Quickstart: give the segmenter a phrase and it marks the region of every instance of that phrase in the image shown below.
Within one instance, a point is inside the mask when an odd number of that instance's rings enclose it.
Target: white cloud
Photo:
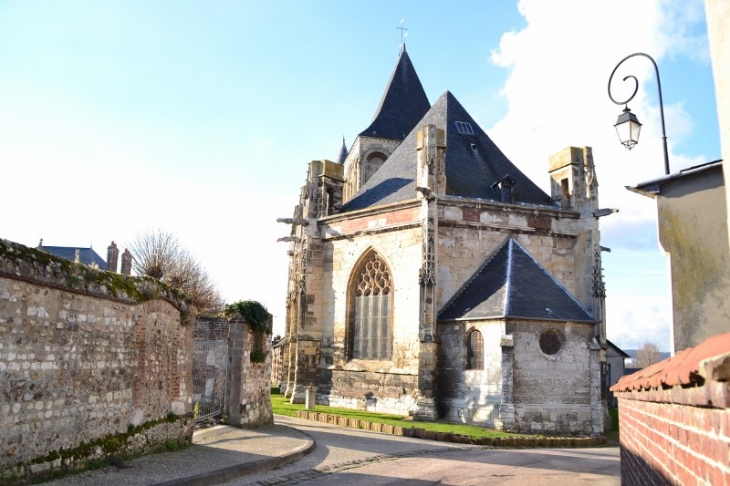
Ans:
[[[631,73],[639,79],[639,90],[629,106],[644,124],[639,144],[630,153],[619,144],[613,125],[623,106],[613,104],[607,94],[608,78],[617,62],[633,52],[646,52],[659,61],[666,56],[688,55],[703,58],[706,41],[694,33],[697,22],[704,22],[702,2],[564,0],[558,1],[522,0],[518,7],[528,23],[524,30],[504,33],[498,49],[492,53],[492,62],[510,71],[502,92],[508,104],[508,114],[487,132],[508,156],[539,185],[548,190],[547,157],[568,146],[592,146],[598,176],[601,207],[618,208],[620,212],[602,220],[605,245],[619,247],[618,253],[633,248],[655,255],[660,252],[656,245],[656,207],[653,200],[627,192],[625,186],[664,176],[659,112],[654,100],[656,88],[652,64],[642,57],[629,59],[614,75],[614,98],[631,94],[632,81],[622,82],[624,76]],[[609,335],[632,344],[637,342],[637,328],[667,336],[671,318],[671,305],[667,295],[652,298],[651,302],[611,295],[609,279],[608,320]],[[680,101],[666,105],[666,118],[676,142],[690,134],[694,123]],[[707,161],[700,158],[690,158],[673,152],[670,138],[670,165],[672,171]],[[641,279],[641,271],[655,271],[640,264],[635,276]],[[668,340],[660,339],[663,350],[667,348]]]

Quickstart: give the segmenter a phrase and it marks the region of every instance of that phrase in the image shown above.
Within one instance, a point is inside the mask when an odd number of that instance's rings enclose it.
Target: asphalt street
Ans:
[[[225,484],[229,486],[254,485],[262,486],[300,484],[348,486],[365,484],[369,486],[392,485],[479,485],[502,484],[512,486],[525,485],[534,486],[559,484],[563,486],[592,484],[601,485],[619,485],[619,450],[615,447],[576,449],[493,449],[482,447],[421,440],[339,427],[327,424],[277,416],[277,423],[295,428],[311,437],[316,445],[315,450],[295,463],[263,473],[243,477]]]

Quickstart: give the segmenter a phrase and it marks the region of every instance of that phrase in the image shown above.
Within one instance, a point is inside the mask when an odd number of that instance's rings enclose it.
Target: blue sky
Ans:
[[[343,135],[348,145],[368,125],[397,59],[400,44],[399,21],[405,19],[407,49],[432,103],[448,88],[511,159],[541,187],[548,189],[547,162],[549,155],[569,145],[593,147],[602,207],[619,208],[620,213],[603,219],[603,244],[614,249],[604,260],[608,299],[608,335],[617,345],[630,348],[652,340],[668,351],[671,316],[667,262],[657,243],[654,201],[625,191],[624,187],[663,175],[655,83],[649,63],[632,60],[620,74],[635,74],[643,84],[631,108],[645,125],[640,143],[631,153],[619,145],[612,127],[621,109],[609,101],[605,87],[614,64],[632,52],[643,51],[655,56],[661,73],[672,171],[721,157],[702,1],[565,0],[508,2],[336,1],[201,2],[185,1],[4,1],[0,2],[0,168],[4,183],[0,196],[0,237],[29,245],[92,246],[103,256],[111,239],[123,247],[142,231],[160,228],[172,232],[204,264],[227,300],[254,299],[264,302],[275,315],[275,329],[283,330],[287,246],[274,241],[289,230],[274,220],[291,215],[309,160],[336,157]]]

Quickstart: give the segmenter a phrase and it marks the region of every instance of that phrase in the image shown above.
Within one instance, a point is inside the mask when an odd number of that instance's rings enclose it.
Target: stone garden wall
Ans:
[[[181,417],[191,411],[191,360],[193,329],[185,297],[149,279],[132,278],[96,270],[0,239],[0,482],[84,467],[88,462],[112,455],[145,452],[172,442],[185,441],[191,434],[190,420]]]

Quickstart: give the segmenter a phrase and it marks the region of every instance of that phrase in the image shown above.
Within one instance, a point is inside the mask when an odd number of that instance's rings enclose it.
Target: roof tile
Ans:
[[[633,374],[622,377],[610,390],[614,392],[623,392],[635,390],[644,390],[671,387],[678,385],[702,385],[705,380],[701,373],[700,366],[703,361],[711,358],[730,353],[730,332],[712,337],[697,346],[686,349],[667,359],[639,371]]]

